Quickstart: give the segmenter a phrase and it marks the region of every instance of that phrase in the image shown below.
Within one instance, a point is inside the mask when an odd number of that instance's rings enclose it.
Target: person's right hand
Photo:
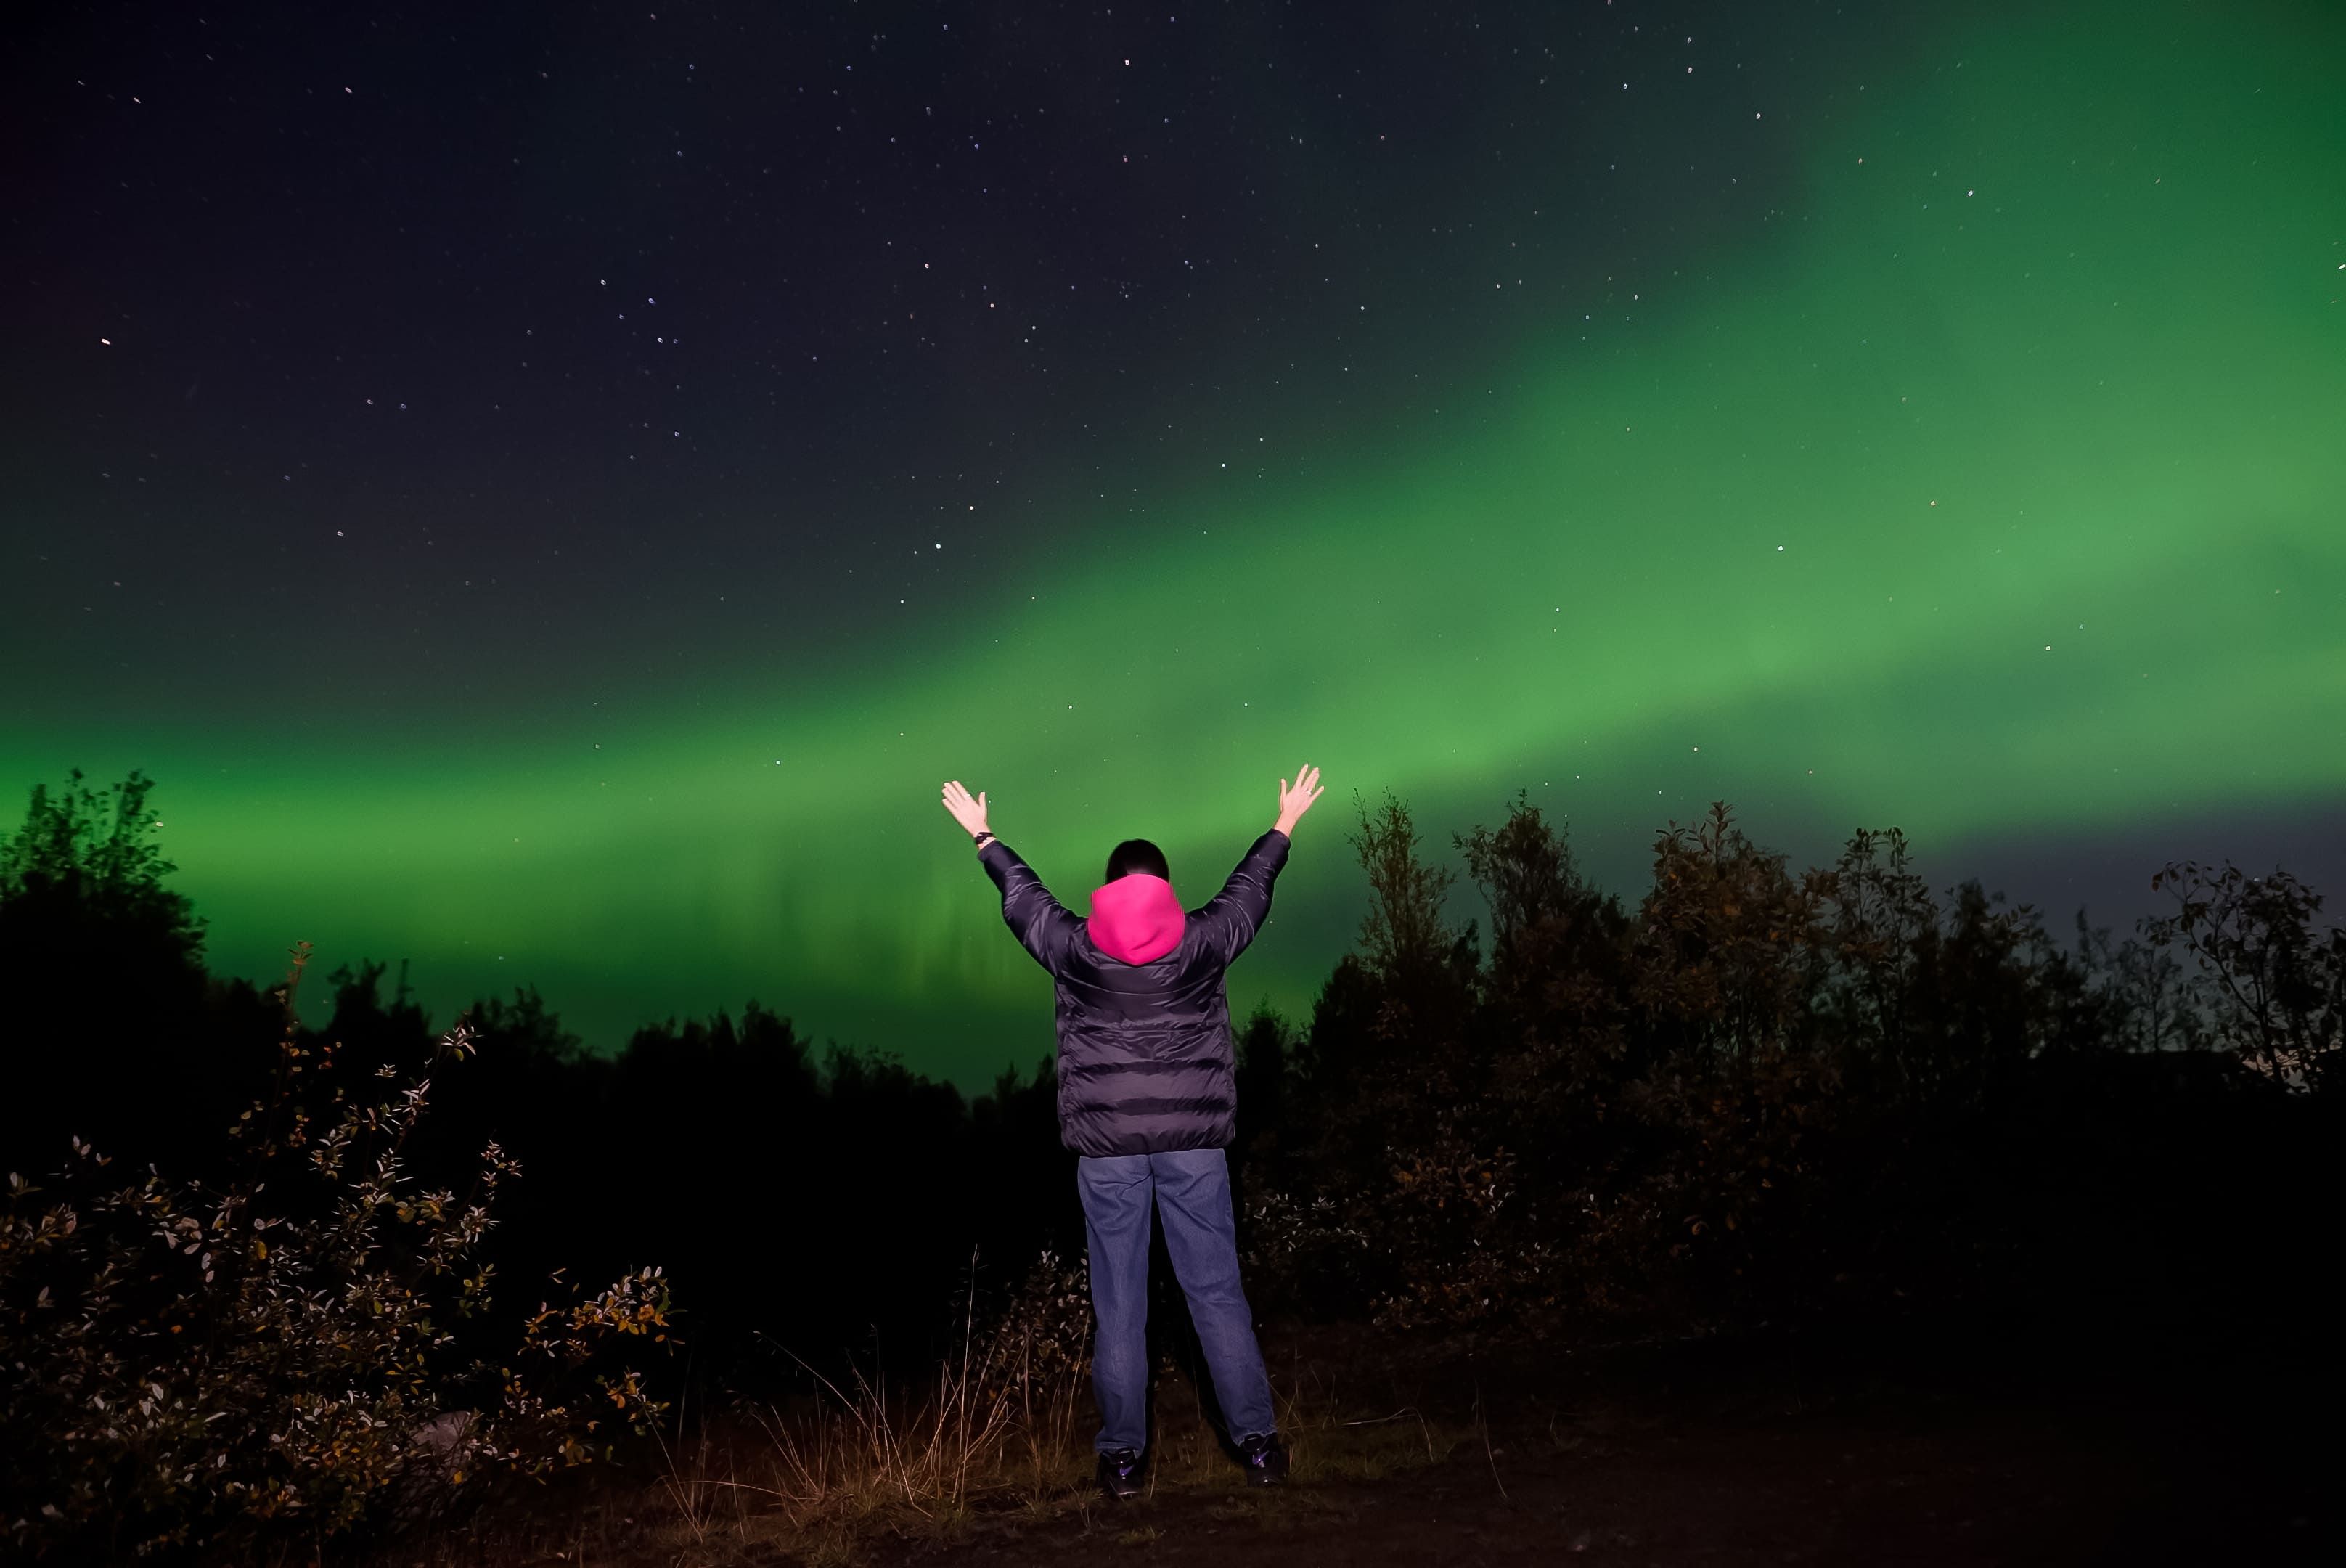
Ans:
[[[988,832],[986,796],[982,792],[973,797],[963,784],[955,780],[944,783],[942,788],[942,801],[944,807],[964,830],[974,836]]]
[[[1277,830],[1290,836],[1295,824],[1322,792],[1318,768],[1307,764],[1300,768],[1291,789],[1285,778],[1280,780],[1279,813],[1275,825]]]

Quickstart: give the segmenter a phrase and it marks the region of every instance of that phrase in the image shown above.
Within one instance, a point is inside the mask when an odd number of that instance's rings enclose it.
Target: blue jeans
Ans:
[[[1096,1314],[1094,1388],[1103,1423],[1095,1443],[1098,1452],[1146,1449],[1148,1362],[1146,1343],[1152,1208],[1162,1215],[1168,1251],[1188,1303],[1232,1443],[1275,1433],[1275,1420],[1268,1377],[1240,1283],[1228,1166],[1220,1148],[1078,1159],[1077,1182],[1086,1218],[1091,1287]]]

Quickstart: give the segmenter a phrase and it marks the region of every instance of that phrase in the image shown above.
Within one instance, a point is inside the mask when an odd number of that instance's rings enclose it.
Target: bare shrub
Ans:
[[[2346,926],[2316,924],[2323,899],[2285,872],[2252,878],[2229,863],[2219,872],[2189,861],[2167,866],[2151,882],[2176,898],[2176,912],[2146,924],[2146,934],[2155,948],[2179,946],[2196,959],[2217,1041],[2253,1073],[2296,1092],[2312,1092],[2346,1083]]]

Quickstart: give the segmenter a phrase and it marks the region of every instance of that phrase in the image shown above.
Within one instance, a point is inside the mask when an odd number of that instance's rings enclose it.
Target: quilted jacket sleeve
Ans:
[[[1274,829],[1264,833],[1249,850],[1220,892],[1198,911],[1207,945],[1226,966],[1246,950],[1267,917],[1271,901],[1273,882],[1289,857],[1290,842],[1287,835]]]
[[[980,851],[980,861],[1001,891],[1004,920],[1026,950],[1047,971],[1056,975],[1073,942],[1077,920],[1057,902],[1027,864],[997,837]]]

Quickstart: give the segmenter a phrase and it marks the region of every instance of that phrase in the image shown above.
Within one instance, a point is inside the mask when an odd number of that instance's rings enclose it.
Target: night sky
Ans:
[[[1302,1013],[1363,911],[1350,796],[1404,795],[1436,849],[1524,789],[1560,820],[1599,882],[1636,896],[1657,829],[1726,798],[1760,840],[1815,862],[1858,825],[1903,827],[1929,870],[2127,928],[2165,859],[2231,857],[2346,885],[2346,11],[2331,4],[1209,5],[651,5],[50,6],[0,64],[0,307],[8,349],[0,441],[0,786],[142,769],[219,970],[270,978],[296,938],[334,962],[407,958],[430,1008],[530,983],[598,1048],[643,1021],[760,1000],[809,1029],[971,1084],[1049,1050],[1048,982],[1001,928],[993,889],[936,799],[948,777],[989,792],[994,826],[1079,913],[1117,839],[1156,838],[1194,907],[1273,818],[1277,780],[1308,759],[1328,783],[1231,996]]]

